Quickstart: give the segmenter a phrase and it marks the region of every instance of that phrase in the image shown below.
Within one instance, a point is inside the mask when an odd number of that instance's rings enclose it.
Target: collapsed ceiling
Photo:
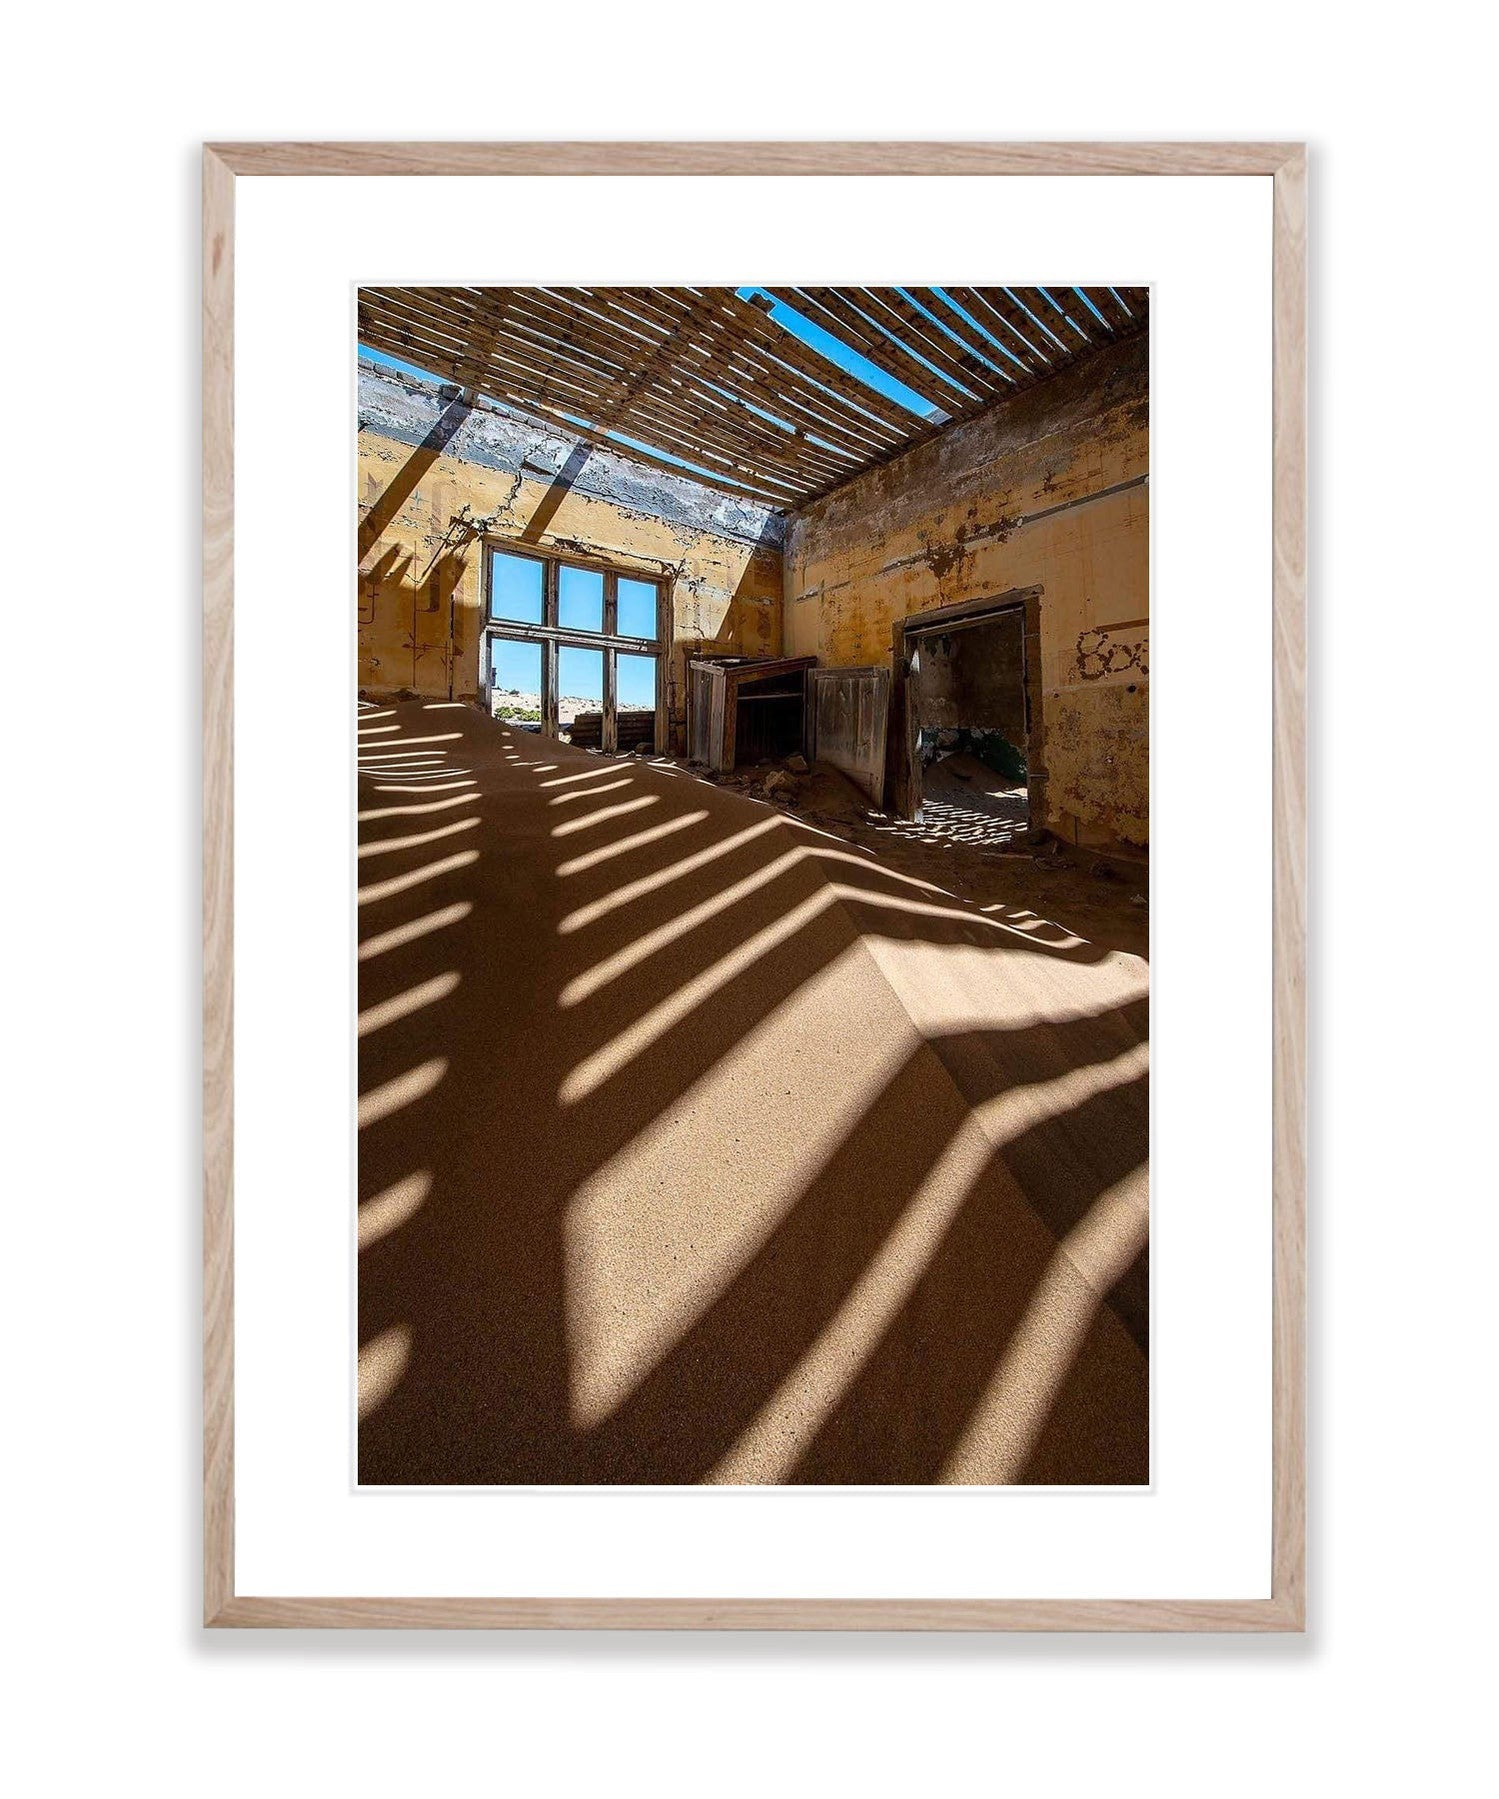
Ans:
[[[1149,292],[1143,288],[779,288],[743,296],[734,288],[392,288],[359,290],[359,341],[593,443],[780,509],[795,508],[959,421],[1042,381],[1102,345],[1146,330]],[[803,339],[820,333],[851,353],[835,361]],[[878,388],[854,371],[863,364],[892,379]],[[892,381],[912,397],[896,398]]]

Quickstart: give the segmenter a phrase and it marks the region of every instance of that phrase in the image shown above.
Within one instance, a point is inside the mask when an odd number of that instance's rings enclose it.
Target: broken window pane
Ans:
[[[621,577],[618,582],[618,609],[617,630],[621,635],[652,639],[657,637],[657,589],[655,584]]]
[[[543,564],[537,560],[496,551],[490,554],[490,614],[492,618],[539,624],[543,618]]]
[[[541,726],[542,647],[539,643],[512,641],[492,636],[489,641],[491,706],[493,717],[537,731]]]
[[[616,689],[617,697],[617,744],[621,751],[655,749],[657,657],[620,652],[617,657]]]
[[[600,572],[563,565],[559,571],[559,608],[558,623],[563,628],[599,632],[603,630],[603,576]]]
[[[603,699],[603,651],[562,645],[558,651],[559,728],[562,736],[579,743],[586,739],[590,747],[597,747],[600,740]],[[576,722],[581,728],[575,736],[573,727]]]

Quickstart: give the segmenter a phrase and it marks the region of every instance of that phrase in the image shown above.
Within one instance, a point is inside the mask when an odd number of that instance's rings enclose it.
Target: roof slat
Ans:
[[[735,366],[745,367],[757,392],[782,386],[806,396],[805,402],[825,419],[863,439],[903,442],[913,415],[850,378],[779,327],[771,325],[757,308],[727,290],[714,297],[721,302],[714,310],[687,296],[692,290],[668,290],[671,303],[694,306],[703,323],[702,349],[720,345],[732,356]],[[639,304],[647,290],[615,290]]]
[[[799,288],[791,290],[814,308],[814,321],[852,345],[869,361],[931,405],[950,416],[962,416],[973,403],[934,374],[923,359],[907,346],[894,341],[864,314],[847,291],[827,288]],[[861,300],[865,299],[862,290],[851,290]]]
[[[1023,361],[1035,378],[1054,372],[1059,350],[1002,289],[957,289],[954,297],[962,303],[966,301],[973,316]]]
[[[633,392],[628,388],[613,401],[609,422],[618,422],[619,411],[645,393],[673,410],[682,409],[686,395],[709,415],[733,420],[736,439],[817,467],[836,468],[844,462],[858,463],[867,452],[866,442],[840,442],[833,427],[817,428],[786,414],[763,384],[716,366],[709,357],[688,355],[687,348],[661,336],[648,351],[649,363]],[[567,297],[545,290],[504,290],[511,310],[525,329],[547,330],[556,320],[572,317],[578,344],[612,348],[616,355],[626,354],[615,326],[575,300],[569,313]],[[812,434],[828,438],[828,446],[811,442]],[[650,340],[641,339],[643,352]]]
[[[1096,341],[1103,333],[1081,300],[1069,286],[1029,289],[1028,301],[1033,311],[1071,348],[1074,336],[1079,346]]]
[[[585,416],[598,429],[620,428],[622,414],[628,410],[637,425],[655,425],[672,435],[668,446],[674,454],[688,455],[691,445],[700,439],[727,457],[732,465],[788,475],[799,486],[809,473],[825,476],[846,473],[848,462],[814,446],[797,444],[790,436],[743,408],[732,414],[729,402],[704,393],[700,403],[657,384],[632,392],[623,364],[614,378],[577,363],[574,345],[537,343],[517,331],[511,319],[512,336],[492,354],[491,364],[530,399],[545,399],[555,407]],[[458,332],[451,301],[445,297],[426,300],[428,310]],[[371,296],[373,305],[400,306],[402,301],[378,290]],[[472,376],[475,385],[483,385],[482,371]]]
[[[1110,289],[1097,287],[1081,287],[1075,291],[1080,293],[1102,318],[1110,338],[1119,334],[1121,326],[1127,326],[1128,321],[1127,314]]]
[[[904,329],[900,333],[903,339],[911,341],[925,358],[975,395],[981,405],[1006,396],[1015,386],[1011,379],[956,343],[938,326],[931,322],[901,290],[893,288],[863,290],[883,311],[876,315],[876,322],[890,329],[885,313],[892,314]]]
[[[730,288],[543,288],[415,287],[361,289],[358,309],[361,341],[541,421],[550,431],[781,509],[797,506],[1066,368],[1095,346],[1141,334],[1149,327],[1147,288],[945,288],[941,287],[758,289],[752,301]],[[778,302],[857,354],[844,368],[789,327]],[[864,379],[872,365],[931,409],[922,415]]]
[[[442,346],[391,327],[373,313],[361,329],[361,336],[372,347],[402,357],[464,386],[470,386],[521,410],[541,414],[563,430],[608,443],[602,431],[585,432],[579,423],[600,409],[593,395],[561,393],[554,384],[545,389],[532,380],[518,377],[515,367],[502,358],[482,368],[452,360]],[[722,478],[715,483],[734,493],[762,489],[779,504],[805,487],[806,477],[751,469],[741,458],[665,424],[651,427],[658,448],[696,466],[719,464]],[[630,421],[636,428],[625,433],[647,443],[642,422]],[[633,455],[635,450],[616,442],[607,445],[620,454]]]

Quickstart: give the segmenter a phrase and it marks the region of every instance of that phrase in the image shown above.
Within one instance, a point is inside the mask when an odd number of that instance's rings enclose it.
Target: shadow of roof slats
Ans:
[[[359,1479],[365,1484],[1143,1483],[1149,1476],[1147,1187],[1149,1010],[1146,965],[999,907],[988,914],[793,817],[652,759],[599,756],[490,721],[473,708],[400,700],[360,710],[359,935]],[[386,778],[393,752],[433,755],[429,788]],[[442,775],[472,770],[459,794]]]

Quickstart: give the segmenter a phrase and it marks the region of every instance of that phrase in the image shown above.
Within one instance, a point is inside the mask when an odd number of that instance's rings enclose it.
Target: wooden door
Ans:
[[[726,681],[724,668],[707,663],[688,662],[688,759],[703,764],[715,772],[727,772],[725,761],[725,725]]]
[[[875,666],[855,668],[809,668],[808,759],[835,766],[868,795],[876,807],[884,806],[886,747],[890,702],[890,672],[886,669]]]

